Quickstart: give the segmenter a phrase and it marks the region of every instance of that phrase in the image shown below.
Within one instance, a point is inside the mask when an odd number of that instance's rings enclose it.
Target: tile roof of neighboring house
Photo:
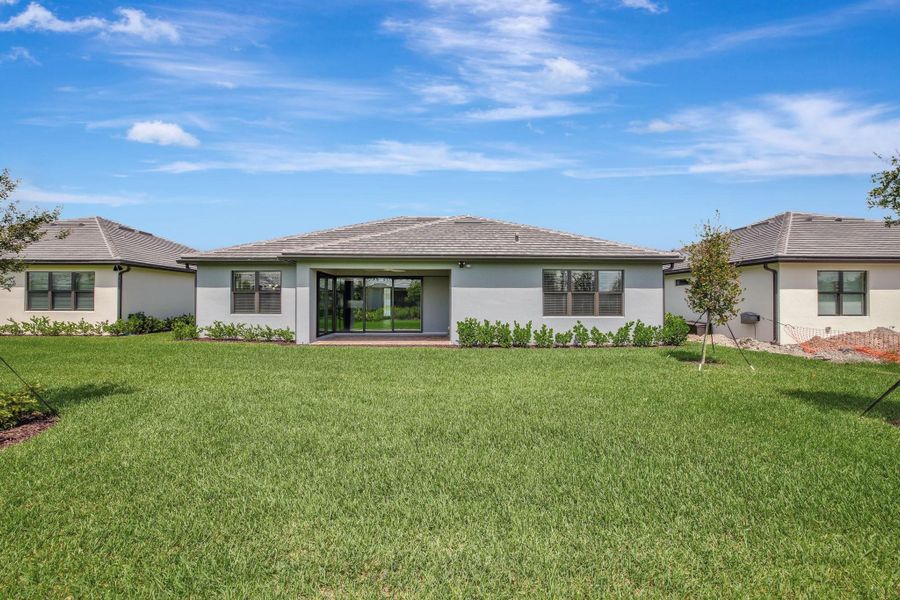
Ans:
[[[765,220],[733,230],[738,239],[732,258],[736,264],[752,264],[766,262],[801,260],[900,260],[900,228],[887,228],[882,220],[874,220],[852,217],[841,217],[795,212],[786,212]],[[673,265],[672,272],[689,270],[689,264],[685,259]]]
[[[246,244],[182,256],[182,262],[285,259],[327,257],[381,258],[522,259],[545,258],[574,259],[643,259],[663,262],[677,258],[677,254],[637,247],[590,237],[530,226],[471,216],[449,217],[398,217]]]
[[[57,220],[46,228],[46,235],[39,241],[29,245],[20,256],[27,263],[52,263],[71,264],[82,263],[105,264],[119,264],[185,271],[186,266],[176,261],[182,254],[197,252],[194,249],[100,217]],[[60,239],[59,234],[65,230],[69,233]]]

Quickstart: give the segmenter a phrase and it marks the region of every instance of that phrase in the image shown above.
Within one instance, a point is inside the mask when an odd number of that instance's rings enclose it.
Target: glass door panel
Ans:
[[[381,331],[388,332],[392,331],[392,278],[380,277],[365,278],[365,332],[377,332]]]
[[[364,303],[364,279],[360,277],[356,278],[341,277],[336,280],[336,331],[347,331],[360,332],[364,331],[365,314]]]
[[[317,304],[317,334],[321,336],[335,331],[334,312],[334,304],[335,296],[334,291],[335,279],[330,276],[319,274],[318,279]]]
[[[393,283],[393,331],[422,331],[422,279],[394,278]]]

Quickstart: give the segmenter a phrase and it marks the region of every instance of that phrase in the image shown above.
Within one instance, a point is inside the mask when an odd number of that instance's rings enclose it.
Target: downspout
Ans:
[[[773,289],[773,339],[776,344],[780,344],[780,334],[778,307],[778,271],[770,267],[768,263],[762,265],[765,270],[772,273]]]
[[[118,283],[117,288],[118,292],[117,301],[117,319],[122,319],[123,291],[123,282],[125,273],[131,270],[131,267],[127,265],[117,265],[115,269],[117,271],[118,279]]]

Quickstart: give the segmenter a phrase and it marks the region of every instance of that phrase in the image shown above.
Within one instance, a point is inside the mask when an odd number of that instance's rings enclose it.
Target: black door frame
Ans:
[[[423,333],[424,329],[424,276],[364,275],[343,275],[337,276],[320,270],[317,274],[316,297],[316,336],[320,337],[336,333],[388,334]],[[367,313],[367,279],[391,279],[391,302],[393,307],[395,286],[394,281],[398,279],[420,280],[422,292],[420,299],[420,325],[418,330],[403,330],[397,331],[395,325],[395,315],[392,309],[390,330],[367,331],[366,326],[367,320],[363,317],[363,328],[362,332],[343,330],[337,331],[337,287],[336,282],[338,278],[363,279],[363,315]],[[330,330],[321,329],[320,303],[321,281],[324,279],[332,281],[332,304]]]

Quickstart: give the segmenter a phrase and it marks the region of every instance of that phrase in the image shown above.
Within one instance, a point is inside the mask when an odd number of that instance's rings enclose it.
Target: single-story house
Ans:
[[[8,291],[0,289],[0,323],[11,318],[23,322],[34,316],[45,316],[55,321],[111,322],[137,312],[161,318],[194,313],[195,270],[176,261],[180,256],[195,251],[191,248],[100,217],[58,220],[48,226],[44,237],[26,248],[21,257],[26,264],[26,271],[14,274],[14,286]]]
[[[738,266],[745,297],[739,310],[750,315],[738,316],[729,323],[736,336],[787,344],[805,341],[797,338],[841,332],[867,331],[879,327],[900,328],[900,228],[887,228],[882,221],[794,212],[787,212],[734,230],[737,240],[731,260]],[[692,321],[701,319],[686,305],[685,292],[690,285],[690,264],[682,259],[668,266],[665,271],[665,292],[666,310]],[[726,326],[715,331],[730,336]]]
[[[571,328],[578,320],[609,332],[634,319],[658,326],[663,321],[663,265],[675,261],[679,255],[559,231],[470,216],[447,217],[398,217],[246,244],[205,252],[184,253],[180,262],[197,267],[197,322],[206,327],[215,321],[263,325],[295,331],[297,343],[309,343],[326,336],[379,334],[402,335],[427,334],[456,337],[456,323],[468,317],[550,326],[558,331]]]

